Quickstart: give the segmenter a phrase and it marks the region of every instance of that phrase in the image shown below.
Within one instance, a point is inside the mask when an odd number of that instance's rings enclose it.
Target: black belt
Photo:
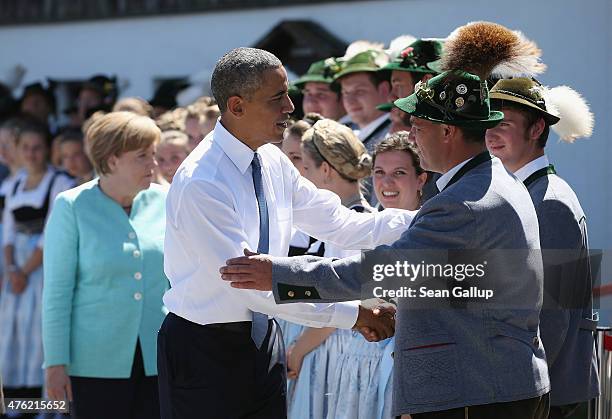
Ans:
[[[235,332],[246,332],[250,333],[252,326],[252,321],[242,321],[240,322],[218,323],[213,323],[205,325],[203,327],[228,331]]]

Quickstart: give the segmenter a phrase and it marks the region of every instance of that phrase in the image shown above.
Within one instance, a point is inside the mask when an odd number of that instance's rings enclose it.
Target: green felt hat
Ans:
[[[392,102],[388,102],[376,106],[377,109],[384,112],[388,112],[394,107],[394,103]]]
[[[334,75],[334,80],[335,82],[346,75],[358,72],[376,72],[386,65],[388,62],[388,57],[384,51],[370,49],[357,54],[344,62],[340,71]]]
[[[436,74],[440,72],[428,66],[429,63],[439,60],[443,50],[443,44],[441,41],[432,39],[419,39],[400,52],[391,62],[381,69],[381,71],[389,71],[393,70],[429,74]]]
[[[342,69],[341,62],[336,58],[331,57],[311,64],[307,72],[298,79],[292,83],[295,86],[300,89],[303,89],[306,83],[311,82],[315,82],[331,84],[334,80],[334,76]]]
[[[544,96],[544,88],[540,83],[533,79],[524,77],[500,80],[491,88],[490,95],[493,107],[501,110],[504,102],[511,102],[538,111],[549,125],[553,125],[559,122],[560,118],[548,112],[547,109]]]
[[[486,81],[475,75],[462,71],[447,71],[425,82],[419,82],[415,87],[415,91],[412,95],[395,101],[394,105],[403,111],[419,118],[441,123],[452,125],[486,129],[494,127],[503,119],[503,113],[498,111],[490,111],[490,105],[489,94]]]

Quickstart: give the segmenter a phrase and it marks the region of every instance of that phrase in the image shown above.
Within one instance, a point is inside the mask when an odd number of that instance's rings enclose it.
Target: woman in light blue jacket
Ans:
[[[156,358],[156,334],[165,316],[162,297],[169,285],[163,271],[163,245],[165,229],[165,190],[153,183],[154,150],[161,133],[151,119],[126,112],[114,112],[101,117],[88,129],[86,141],[98,178],[59,195],[52,210],[45,233],[44,249],[43,340],[47,390],[50,397],[57,400],[73,399],[72,416],[80,418],[159,418]]]

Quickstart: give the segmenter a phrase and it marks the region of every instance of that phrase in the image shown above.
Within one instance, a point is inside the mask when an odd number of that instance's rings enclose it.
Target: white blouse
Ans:
[[[24,190],[27,179],[27,171],[23,169],[16,173],[14,177],[6,181],[2,186],[5,193],[5,206],[3,216],[3,246],[14,245],[16,234],[16,226],[13,214],[13,210],[21,207],[28,206],[35,208],[43,208],[49,189],[51,187],[49,203],[49,214],[56,196],[63,191],[74,187],[74,180],[64,173],[58,173],[55,177],[51,186],[52,175],[58,171],[50,165],[41,181],[36,188],[28,190]],[[38,243],[38,247],[42,249],[43,245],[43,236],[42,234]],[[14,188],[18,182],[17,189]]]

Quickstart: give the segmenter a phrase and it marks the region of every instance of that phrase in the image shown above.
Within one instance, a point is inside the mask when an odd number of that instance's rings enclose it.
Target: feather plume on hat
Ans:
[[[408,34],[404,34],[397,37],[390,41],[389,46],[385,51],[389,56],[393,58],[398,56],[406,48],[417,40],[414,36]]]
[[[383,51],[384,44],[378,43],[365,40],[359,40],[353,42],[348,46],[344,55],[341,59],[346,61],[358,54],[370,50],[374,50]]]
[[[592,135],[594,123],[594,116],[590,110],[587,102],[579,93],[567,86],[560,86],[548,89],[544,88],[544,93],[547,110],[560,118],[559,122],[551,126],[551,127],[564,142],[572,143],[579,138],[587,138]]]
[[[447,39],[441,65],[443,70],[462,70],[477,75],[483,80],[492,75],[501,78],[520,75],[532,77],[545,71],[546,67],[540,60],[541,51],[534,42],[529,40],[520,32],[511,30],[501,25],[489,22],[472,22],[458,28],[453,31]]]

